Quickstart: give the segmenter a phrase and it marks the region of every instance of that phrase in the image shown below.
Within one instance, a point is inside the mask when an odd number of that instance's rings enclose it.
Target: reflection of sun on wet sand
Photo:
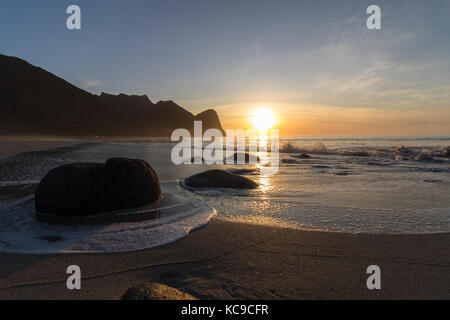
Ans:
[[[182,290],[200,299],[217,299],[224,298],[247,299],[258,298],[267,299],[352,298],[450,298],[450,259],[448,255],[450,247],[450,234],[418,235],[380,235],[315,232],[223,221],[216,218],[203,228],[190,234],[182,240],[157,248],[121,253],[47,255],[0,253],[0,299],[54,298],[119,299],[127,289],[139,283],[148,281],[164,283]],[[65,269],[72,264],[80,265],[83,275],[81,291],[67,291]],[[374,264],[380,265],[382,273],[382,290],[368,290],[366,286],[366,268]],[[3,186],[0,193],[2,202],[14,193],[19,197],[31,191],[20,186]]]

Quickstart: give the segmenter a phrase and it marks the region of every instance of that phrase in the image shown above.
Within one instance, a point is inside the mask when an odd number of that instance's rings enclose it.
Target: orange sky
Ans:
[[[441,107],[425,108],[400,108],[394,109],[390,108],[386,110],[378,108],[354,108],[330,106],[290,104],[262,103],[253,103],[241,104],[237,103],[215,107],[219,114],[224,129],[252,128],[251,118],[254,113],[261,109],[271,111],[277,123],[274,127],[280,129],[280,135],[355,135],[359,134],[368,135],[419,135],[450,134],[450,108]]]

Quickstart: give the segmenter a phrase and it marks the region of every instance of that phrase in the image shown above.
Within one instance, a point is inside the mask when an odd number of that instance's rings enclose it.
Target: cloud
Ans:
[[[99,86],[103,84],[101,81],[93,79],[83,79],[81,83],[82,87],[87,88],[91,88]]]

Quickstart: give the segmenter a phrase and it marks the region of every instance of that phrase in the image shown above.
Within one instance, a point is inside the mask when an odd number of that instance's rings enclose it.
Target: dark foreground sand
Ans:
[[[118,299],[131,286],[149,280],[164,283],[183,290],[201,299],[387,299],[422,299],[450,298],[450,234],[430,235],[357,235],[301,231],[226,222],[215,220],[206,227],[195,232],[179,242],[158,248],[128,253],[104,254],[39,255],[0,254],[0,299]],[[66,287],[66,267],[72,264],[80,265],[82,272],[82,291],[69,291]],[[366,288],[366,267],[373,264],[380,265],[382,273],[382,290],[371,291]]]

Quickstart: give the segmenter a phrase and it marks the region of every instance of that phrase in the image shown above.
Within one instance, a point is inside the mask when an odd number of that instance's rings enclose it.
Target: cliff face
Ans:
[[[192,130],[194,119],[202,118],[204,130],[214,127],[223,131],[217,115],[212,109],[195,116],[172,101],[161,101],[155,104],[146,96],[111,95],[103,93],[99,96],[93,95],[42,69],[31,65],[25,61],[17,58],[0,55],[0,134],[46,134],[70,136],[86,136],[90,135],[107,136],[169,136],[174,129],[185,128]]]
[[[38,134],[42,133],[53,134],[68,134],[72,135],[91,134],[98,132],[106,133],[106,129],[111,125],[106,118],[102,117],[108,109],[96,97],[85,91],[80,89],[44,70],[33,66],[22,60],[16,58],[0,55],[0,133],[5,134]],[[91,121],[96,118],[97,122]]]
[[[219,117],[216,111],[212,109],[207,110],[200,113],[195,116],[195,120],[201,120],[203,124],[203,129],[205,130],[205,126],[204,124],[208,124],[208,128],[216,128],[222,131],[222,132],[225,136],[225,132],[222,127],[220,122]]]

